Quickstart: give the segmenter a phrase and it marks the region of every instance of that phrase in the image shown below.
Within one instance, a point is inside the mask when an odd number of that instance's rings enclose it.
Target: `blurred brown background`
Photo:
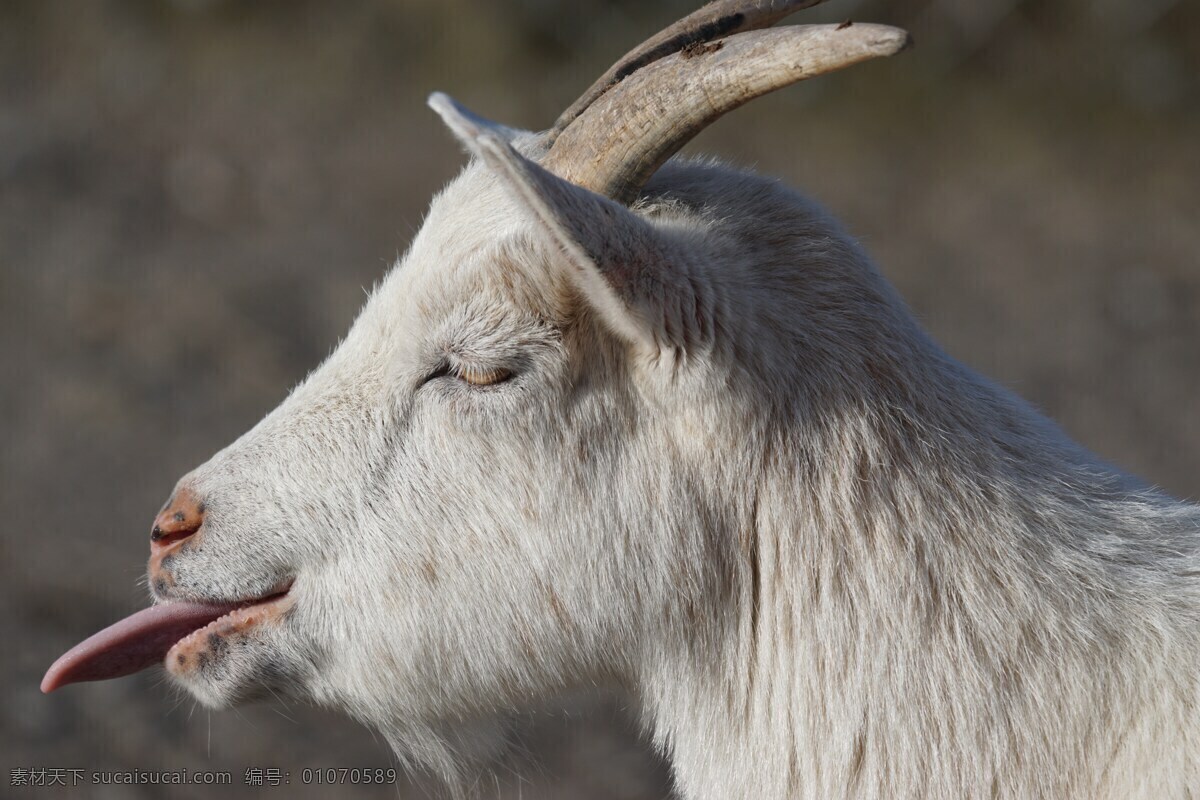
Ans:
[[[175,695],[154,672],[41,696],[36,687],[44,669],[66,646],[145,603],[142,575],[150,520],[178,476],[253,424],[337,343],[370,287],[404,248],[432,195],[464,161],[423,100],[436,88],[505,123],[539,129],[625,49],[697,5],[693,2],[363,0],[321,3],[292,0],[1,0],[0,10],[0,557],[4,598],[0,734],[4,795],[52,796],[55,792],[8,786],[17,768],[230,770],[238,787],[248,766],[289,770],[293,783],[266,796],[328,796],[329,790],[297,786],[302,768],[388,766],[391,754],[372,735],[336,714],[276,704],[212,714]],[[840,0],[791,21],[870,20],[904,25],[917,37],[916,50],[763,98],[718,123],[692,146],[781,177],[824,202],[862,241],[949,351],[1034,401],[1095,451],[1184,497],[1200,493],[1200,4],[1175,0]],[[618,716],[544,718],[526,742],[539,763],[498,781],[504,797],[661,798],[668,785],[660,764],[632,745]],[[214,797],[228,792],[201,788],[89,787],[64,794],[93,797]],[[399,796],[424,797],[423,787],[403,785]],[[357,794],[395,798],[393,788]]]

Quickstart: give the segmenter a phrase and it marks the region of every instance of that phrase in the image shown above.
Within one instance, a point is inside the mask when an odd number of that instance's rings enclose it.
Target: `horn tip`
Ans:
[[[876,48],[880,55],[893,55],[908,49],[914,45],[914,40],[909,32],[901,28],[883,25],[871,25],[870,28],[873,35],[871,44]]]
[[[832,36],[833,40],[843,42],[842,47],[868,57],[878,57],[894,55],[913,46],[913,38],[906,30],[893,26],[871,23],[855,23],[847,21],[837,25],[811,26],[811,30],[820,30]]]

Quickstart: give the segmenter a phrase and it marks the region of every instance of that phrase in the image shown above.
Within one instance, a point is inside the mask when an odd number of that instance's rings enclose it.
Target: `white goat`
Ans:
[[[342,345],[260,424],[182,480],[153,528],[150,578],[156,605],[81,644],[50,669],[43,688],[126,673],[163,660],[174,678],[208,706],[224,707],[268,688],[341,708],[382,731],[402,757],[455,780],[470,772],[502,714],[594,686],[623,691],[672,765],[684,798],[1179,798],[1200,796],[1200,508],[1171,499],[1096,459],[1022,401],[950,359],[919,328],[899,298],[837,224],[778,182],[704,162],[667,160],[704,124],[751,97],[798,79],[902,48],[904,32],[871,25],[763,29],[806,2],[720,2],[695,13],[629,54],[545,134],[517,133],[474,117],[440,94],[430,102],[476,159],[435,200],[407,255],[374,293]]]

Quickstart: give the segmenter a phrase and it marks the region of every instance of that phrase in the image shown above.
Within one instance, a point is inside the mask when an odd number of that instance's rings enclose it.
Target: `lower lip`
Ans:
[[[185,636],[173,645],[165,656],[164,664],[168,670],[174,673],[182,672],[203,654],[218,644],[214,639],[226,639],[231,636],[245,634],[258,625],[279,622],[288,609],[295,605],[288,586],[284,591],[242,606],[222,616]]]

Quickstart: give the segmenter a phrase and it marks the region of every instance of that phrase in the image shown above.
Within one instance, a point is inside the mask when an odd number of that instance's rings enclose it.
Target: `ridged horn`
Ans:
[[[725,113],[761,95],[790,84],[877,57],[895,54],[910,43],[906,31],[885,25],[844,23],[837,25],[796,26],[742,33],[710,41],[699,41],[637,69],[593,99],[578,117],[559,133],[542,164],[561,177],[625,204],[633,202],[646,182],[661,165],[704,128]]]
[[[611,87],[638,70],[655,61],[689,47],[744,31],[768,28],[792,13],[822,3],[826,0],[714,0],[701,8],[667,27],[628,52],[597,80],[570,106],[562,113],[548,134],[547,144],[551,143],[588,107]]]

